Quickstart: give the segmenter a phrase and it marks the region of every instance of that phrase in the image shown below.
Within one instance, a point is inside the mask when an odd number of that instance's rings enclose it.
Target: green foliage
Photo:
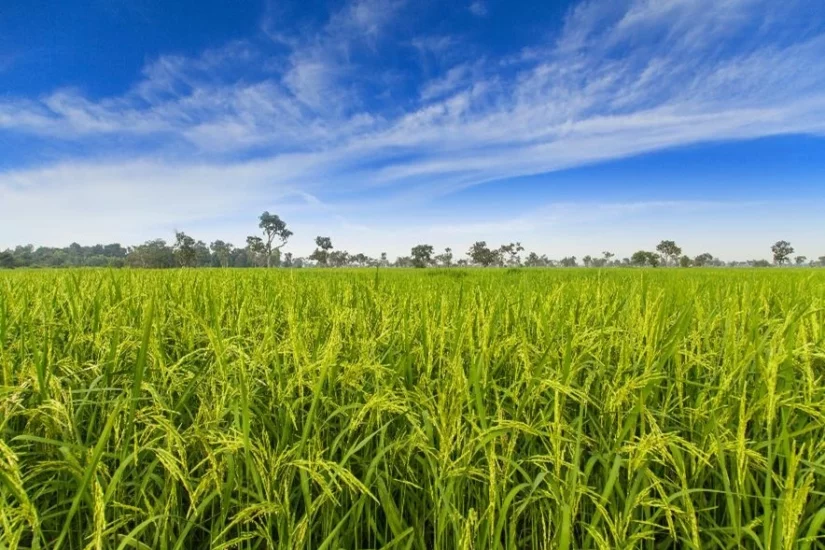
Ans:
[[[682,253],[682,249],[672,240],[663,240],[657,245],[656,249],[667,264],[676,264],[677,260]]]
[[[229,269],[210,271],[12,271],[0,273],[0,548],[319,549],[362,548],[458,549],[621,548],[823,548],[825,497],[825,271],[590,270],[274,271]]]
[[[634,266],[643,266],[658,267],[661,260],[659,254],[653,252],[640,250],[636,252],[631,256],[630,261]]]
[[[286,243],[293,234],[287,227],[285,222],[277,215],[264,211],[259,218],[259,227],[263,232],[264,237],[263,244],[267,267],[272,267],[273,252],[276,258],[275,265],[278,265],[280,261],[280,250]],[[273,247],[273,242],[276,238],[280,241],[279,245]]]
[[[473,244],[467,253],[473,264],[485,267],[496,265],[499,261],[499,254],[497,250],[491,250],[487,245],[486,241],[478,241]]]
[[[434,249],[432,245],[420,244],[411,249],[412,265],[417,268],[423,268],[433,264],[432,254],[433,256]]]
[[[788,241],[780,240],[770,247],[773,254],[774,262],[780,265],[782,265],[787,262],[789,258],[795,251],[795,250]]]

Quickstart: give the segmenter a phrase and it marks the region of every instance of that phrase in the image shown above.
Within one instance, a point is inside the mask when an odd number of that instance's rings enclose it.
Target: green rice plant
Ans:
[[[825,549],[825,272],[814,270],[455,270],[347,270],[15,271],[0,274],[0,548],[19,549],[445,549],[704,548]]]

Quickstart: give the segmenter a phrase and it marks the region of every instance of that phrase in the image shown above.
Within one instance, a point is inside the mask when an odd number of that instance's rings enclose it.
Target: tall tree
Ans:
[[[229,267],[229,263],[234,247],[231,243],[226,243],[221,240],[216,240],[210,244],[210,248],[217,259],[221,267],[225,268]]]
[[[451,248],[447,247],[442,254],[437,255],[435,258],[436,263],[444,267],[449,267],[452,265],[453,255]]]
[[[248,236],[246,240],[247,244],[246,248],[248,261],[252,265],[260,265],[259,259],[263,254],[265,250],[265,246],[261,238],[256,236]]]
[[[678,258],[682,254],[682,250],[673,240],[662,240],[656,248],[656,249],[661,255],[666,264],[675,264]]]
[[[175,267],[176,259],[173,249],[162,239],[148,241],[141,245],[136,246],[129,249],[126,259],[126,264],[134,267],[153,268],[166,268]]]
[[[649,265],[652,267],[658,267],[660,264],[660,257],[657,253],[653,252],[640,250],[636,252],[631,256],[630,261],[632,265],[643,266]]]
[[[775,243],[771,248],[773,254],[774,262],[780,265],[782,265],[787,262],[790,255],[794,253],[794,249],[788,241],[780,240]]]
[[[330,237],[316,236],[315,241],[317,247],[313,253],[308,258],[315,260],[320,266],[328,266],[329,252],[333,247]]]
[[[693,263],[696,267],[701,267],[709,265],[713,260],[713,255],[707,252],[699,255],[694,258]]]
[[[277,215],[266,212],[261,213],[259,227],[263,230],[266,261],[266,266],[271,268],[271,261],[273,249],[279,257],[280,250],[287,242],[289,238],[293,234],[287,227],[285,222]],[[281,243],[273,247],[273,243],[277,238]]]
[[[173,246],[173,251],[178,262],[181,267],[194,267],[196,264],[197,256],[196,243],[193,238],[180,231],[175,231],[175,243]]]
[[[804,264],[807,259],[807,257],[803,255],[799,255],[801,256],[796,256],[794,259],[797,266]]]
[[[517,266],[521,265],[521,259],[520,254],[524,249],[520,242],[516,242],[500,246],[498,250],[498,258],[499,262],[504,263],[509,266]]]
[[[432,245],[420,244],[411,249],[411,255],[413,266],[417,268],[422,268],[426,267],[432,263],[432,255],[434,250]]]
[[[478,241],[473,244],[467,253],[467,254],[471,259],[472,263],[486,267],[496,264],[498,261],[499,256],[498,252],[490,249],[485,241]]]

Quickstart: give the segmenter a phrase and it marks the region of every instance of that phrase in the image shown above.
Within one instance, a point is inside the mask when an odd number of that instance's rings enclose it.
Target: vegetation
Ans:
[[[101,548],[438,548],[825,548],[825,272],[794,270],[455,270],[339,270],[13,271],[0,274],[0,548]]]
[[[161,238],[127,249],[118,244],[83,247],[75,243],[63,249],[27,246],[18,246],[13,250],[0,251],[0,268],[33,267],[139,267],[143,268],[202,267],[382,267],[451,267],[455,266],[504,267],[577,267],[579,263],[574,255],[556,261],[531,251],[523,262],[521,254],[525,248],[518,242],[505,244],[491,249],[484,240],[475,242],[466,253],[468,259],[454,260],[452,248],[446,248],[442,254],[436,254],[432,245],[420,244],[413,247],[409,256],[399,257],[391,264],[384,251],[377,260],[363,253],[350,253],[345,250],[334,250],[330,236],[315,237],[316,249],[305,258],[286,253],[282,259],[281,251],[293,233],[279,216],[266,211],[258,218],[262,236],[247,235],[245,248],[237,248],[230,243],[218,239],[209,245],[180,231],[175,231],[175,242],[171,247]],[[612,252],[604,251],[601,258],[586,255],[581,259],[585,267],[650,266],[702,267],[706,266],[765,267],[771,265],[765,260],[726,263],[706,252],[691,260],[673,240],[663,240],[656,246],[656,252],[641,250],[619,261]],[[780,266],[790,262],[794,249],[788,241],[778,241],[771,248],[775,264]],[[825,267],[825,255],[809,262],[810,267]],[[804,266],[807,256],[799,255],[793,258],[796,266]]]

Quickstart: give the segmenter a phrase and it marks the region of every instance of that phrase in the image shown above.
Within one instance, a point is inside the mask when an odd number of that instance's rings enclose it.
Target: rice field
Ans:
[[[470,270],[382,270],[14,271],[0,274],[0,549],[442,549],[702,548],[825,549],[825,269],[745,270]]]

